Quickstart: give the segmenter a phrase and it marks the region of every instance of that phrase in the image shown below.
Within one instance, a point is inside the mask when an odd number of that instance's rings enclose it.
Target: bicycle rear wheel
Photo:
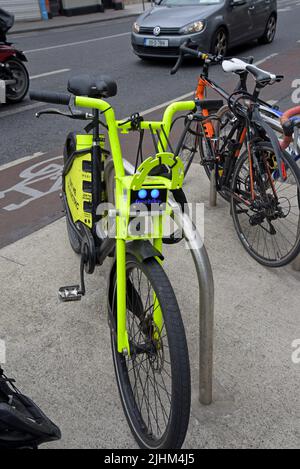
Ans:
[[[189,420],[191,395],[190,378],[190,370],[187,345],[184,328],[176,299],[170,283],[160,264],[153,258],[140,263],[136,258],[128,254],[126,264],[127,290],[127,328],[131,352],[129,357],[118,353],[115,333],[111,337],[113,359],[118,386],[124,411],[132,432],[140,448],[155,449],[172,449],[180,448],[185,438]],[[161,310],[163,319],[162,325],[158,327],[154,320],[154,312],[159,306]],[[116,278],[113,288],[112,310],[117,324],[116,299]]]
[[[241,243],[249,254],[260,263],[268,267],[281,267],[291,262],[300,253],[300,171],[296,164],[286,152],[282,152],[282,161],[286,175],[285,179],[280,178],[276,159],[272,145],[268,143],[262,142],[255,145],[255,156],[258,163],[258,168],[254,163],[253,176],[255,199],[251,198],[251,184],[249,158],[246,151],[237,162],[234,173],[232,183],[231,210],[235,228]]]
[[[200,138],[201,126],[199,122],[194,120],[189,123],[189,126],[185,129],[185,133],[183,136],[178,155],[182,161],[184,165],[184,172],[185,176],[186,176],[193,161],[195,156],[199,150],[199,142]]]
[[[224,158],[216,164],[216,154],[219,154],[223,144],[229,133],[233,124],[234,117],[228,106],[224,105],[216,114],[216,118],[213,122],[214,135],[212,139],[204,134],[199,144],[200,161],[204,167],[207,177],[211,180],[212,169],[218,170],[217,175],[217,180],[219,181],[223,174],[223,169],[225,161]],[[230,201],[230,196],[226,190],[218,189],[218,194],[229,203]]]

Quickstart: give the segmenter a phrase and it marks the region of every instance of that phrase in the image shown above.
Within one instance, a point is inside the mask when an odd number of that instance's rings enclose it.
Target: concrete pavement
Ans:
[[[57,298],[57,291],[60,286],[78,281],[79,262],[68,245],[64,220],[62,219],[23,239],[0,250],[1,316],[0,339],[7,341],[7,373],[16,377],[20,387],[35,399],[60,426],[63,433],[63,440],[48,446],[59,448],[134,448],[135,445],[123,414],[114,376],[106,314],[106,283],[109,267],[109,261],[91,277],[87,277],[88,296],[79,303],[60,304]],[[215,376],[214,404],[209,407],[199,407],[195,392],[189,429],[184,448],[300,448],[300,412],[299,381],[300,365],[292,362],[292,342],[300,338],[299,303],[299,285],[300,275],[289,268],[277,270],[265,269],[248,256],[238,241],[230,218],[228,205],[221,199],[214,209],[208,208],[209,186],[203,171],[197,164],[193,164],[186,184],[189,201],[205,203],[205,241],[214,270],[216,298],[215,353]],[[189,346],[194,389],[197,390],[198,324],[198,297],[196,276],[190,255],[182,243],[174,247],[166,247],[167,259],[166,267],[176,292],[184,318]]]

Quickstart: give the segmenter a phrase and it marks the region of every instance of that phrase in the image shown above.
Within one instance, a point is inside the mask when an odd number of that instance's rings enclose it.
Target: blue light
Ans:
[[[139,189],[138,196],[140,199],[145,199],[147,196],[147,190],[143,189],[141,189],[140,191]]]
[[[160,195],[160,191],[157,189],[153,189],[151,192],[151,196],[153,199],[157,199]]]

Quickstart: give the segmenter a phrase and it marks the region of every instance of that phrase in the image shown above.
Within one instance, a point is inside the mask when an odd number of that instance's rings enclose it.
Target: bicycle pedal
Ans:
[[[79,285],[74,285],[76,286],[69,286],[61,287],[59,290],[59,298],[62,302],[79,301],[82,299],[82,293]]]

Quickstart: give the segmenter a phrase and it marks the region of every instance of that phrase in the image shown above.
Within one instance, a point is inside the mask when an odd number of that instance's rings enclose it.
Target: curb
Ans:
[[[19,29],[15,31],[14,30],[10,31],[9,35],[16,35],[29,32],[44,31],[64,28],[84,25],[93,24],[97,23],[108,22],[125,18],[131,18],[139,16],[143,12],[130,13],[115,17],[87,20],[79,23],[79,22],[55,25],[43,25],[35,27],[31,27]]]

